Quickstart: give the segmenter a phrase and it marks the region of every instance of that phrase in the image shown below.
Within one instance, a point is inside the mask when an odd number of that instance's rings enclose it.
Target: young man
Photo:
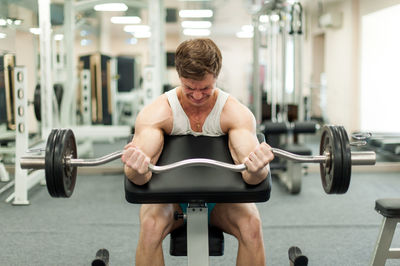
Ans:
[[[221,68],[222,59],[221,52],[214,42],[209,39],[195,39],[182,42],[176,50],[176,68],[181,82],[180,86],[158,97],[154,102],[143,109],[138,116],[135,125],[135,134],[131,143],[126,145],[124,154],[122,158],[126,176],[134,183],[139,185],[144,184],[151,179],[152,173],[147,170],[150,162],[155,165],[163,149],[164,134],[171,135],[182,135],[189,134],[198,135],[217,136],[228,134],[229,138],[229,148],[235,164],[245,163],[247,170],[242,172],[242,177],[247,184],[257,184],[266,178],[269,170],[268,164],[275,157],[266,143],[259,144],[256,137],[256,123],[253,114],[235,98],[216,88],[216,81]],[[265,265],[265,258],[261,222],[258,210],[254,203],[234,203],[230,204],[209,204],[210,212],[210,223],[220,228],[225,232],[234,236],[238,239],[239,245],[237,257],[237,265]],[[175,204],[143,204],[140,211],[140,233],[138,245],[136,252],[136,266],[164,265],[162,246],[163,239],[174,229],[183,224],[182,220],[175,221],[173,215],[175,211],[181,212],[185,205]]]

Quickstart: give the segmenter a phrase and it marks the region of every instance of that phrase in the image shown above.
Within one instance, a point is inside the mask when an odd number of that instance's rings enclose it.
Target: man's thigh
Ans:
[[[210,220],[211,224],[217,226],[225,232],[233,235],[237,235],[238,233],[239,224],[243,219],[247,219],[251,217],[260,218],[259,212],[255,204],[256,203],[217,203],[212,211]]]

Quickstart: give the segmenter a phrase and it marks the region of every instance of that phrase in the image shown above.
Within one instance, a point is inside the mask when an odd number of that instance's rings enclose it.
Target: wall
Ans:
[[[385,0],[381,1],[369,0],[349,0],[327,1],[323,2],[324,13],[331,12],[338,12],[342,14],[342,26],[339,28],[320,28],[318,25],[318,1],[306,0],[302,2],[305,9],[307,29],[303,49],[304,54],[303,61],[303,78],[306,88],[312,81],[314,76],[312,62],[313,46],[312,41],[314,36],[323,33],[325,34],[325,67],[328,88],[327,89],[327,101],[326,112],[329,123],[344,125],[349,132],[360,130],[360,82],[361,16],[396,4],[400,4],[400,0]]]

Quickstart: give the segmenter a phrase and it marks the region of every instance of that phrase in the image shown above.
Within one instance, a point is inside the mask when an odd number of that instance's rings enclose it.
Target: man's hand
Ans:
[[[263,142],[259,144],[258,144],[254,150],[245,158],[244,163],[245,164],[247,168],[247,172],[252,176],[257,176],[264,179],[269,170],[266,170],[266,166],[274,159],[274,155],[272,151],[271,152],[271,148],[267,143]]]
[[[122,161],[125,165],[125,172],[130,180],[136,184],[140,185],[146,183],[150,179],[152,174],[149,170],[150,158],[142,151],[132,143],[128,143],[124,148],[124,152],[121,158]]]

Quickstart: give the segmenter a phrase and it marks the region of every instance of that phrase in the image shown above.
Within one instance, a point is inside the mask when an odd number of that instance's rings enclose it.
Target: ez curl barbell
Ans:
[[[75,186],[77,175],[77,167],[88,167],[101,165],[122,157],[123,151],[117,151],[99,158],[89,159],[81,159],[77,158],[77,149],[74,135],[72,129],[53,129],[50,134],[47,140],[45,152],[45,156],[25,156],[20,158],[20,164],[22,169],[44,169],[47,188],[51,197],[71,197]],[[322,183],[324,189],[327,194],[342,194],[346,192],[350,184],[352,165],[374,165],[376,161],[376,156],[375,152],[369,151],[351,151],[348,136],[344,128],[340,126],[330,126],[323,126],[320,147],[320,154],[315,156],[306,156],[298,155],[276,148],[270,148],[274,155],[282,158],[300,163],[319,163]],[[245,171],[247,167],[243,164],[236,165],[208,159],[196,158],[176,162],[168,165],[158,166],[150,164],[148,169],[154,173],[160,173],[184,167],[195,166],[205,166],[222,168],[237,172]]]

